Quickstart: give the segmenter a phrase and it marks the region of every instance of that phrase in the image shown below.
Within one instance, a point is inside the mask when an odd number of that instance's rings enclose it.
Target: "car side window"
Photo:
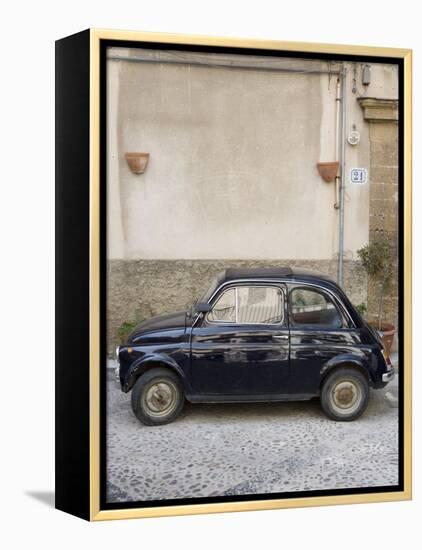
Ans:
[[[292,325],[301,326],[310,326],[336,328],[341,328],[343,324],[342,316],[332,300],[324,293],[314,289],[295,288],[289,293],[290,301],[290,319]]]
[[[229,289],[223,293],[209,313],[207,319],[212,322],[225,322],[241,324],[278,324],[283,321],[284,313],[284,297],[282,291],[276,287],[267,287],[261,286],[241,286]]]

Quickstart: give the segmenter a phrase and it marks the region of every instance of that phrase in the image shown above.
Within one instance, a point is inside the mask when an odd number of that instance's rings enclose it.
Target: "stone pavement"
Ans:
[[[181,416],[173,423],[158,427],[145,427],[133,415],[130,404],[130,395],[120,391],[110,370],[108,375],[107,498],[109,502],[255,494],[263,493],[394,485],[398,483],[398,438],[397,377],[383,390],[372,390],[368,409],[359,420],[348,423],[335,422],[327,419],[321,411],[318,399],[306,402],[243,404],[186,404]]]

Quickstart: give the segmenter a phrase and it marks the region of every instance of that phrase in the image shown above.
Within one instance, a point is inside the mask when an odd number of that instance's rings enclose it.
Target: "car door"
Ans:
[[[290,388],[293,393],[307,393],[314,394],[318,393],[321,379],[321,371],[327,362],[337,356],[344,356],[358,353],[358,346],[361,342],[359,330],[355,328],[345,309],[335,295],[327,290],[311,285],[298,284],[296,285],[288,285],[288,302],[290,333],[290,361],[291,371]]]
[[[211,301],[212,309],[194,323],[191,335],[191,362],[192,384],[195,391],[205,395],[236,396],[254,397],[271,394],[282,394],[286,392],[289,376],[289,333],[285,300],[285,288],[280,284],[249,284],[228,285],[221,289]]]

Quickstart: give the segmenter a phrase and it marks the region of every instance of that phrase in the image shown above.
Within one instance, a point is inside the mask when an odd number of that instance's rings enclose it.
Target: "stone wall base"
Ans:
[[[152,316],[184,309],[197,300],[208,287],[214,276],[227,267],[263,267],[290,266],[316,270],[329,275],[335,280],[337,276],[337,260],[267,260],[109,260],[107,266],[107,345],[108,353],[112,353],[115,346],[119,344],[118,329],[125,321],[142,320]],[[358,261],[345,261],[344,270],[345,281],[343,287],[354,305],[367,301],[367,278]]]

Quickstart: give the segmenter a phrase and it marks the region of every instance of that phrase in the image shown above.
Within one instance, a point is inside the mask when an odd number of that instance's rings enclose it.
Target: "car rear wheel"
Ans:
[[[361,416],[367,407],[369,398],[369,386],[367,378],[360,372],[353,368],[344,367],[336,370],[331,374],[328,375],[323,384],[321,392],[321,405],[326,415],[330,418],[337,421],[351,421],[356,419]]]
[[[184,404],[184,397],[182,385],[177,375],[164,368],[154,368],[149,370],[139,377],[133,388],[131,397],[132,409],[136,417],[145,425],[159,425],[166,424],[173,421],[180,413]]]

